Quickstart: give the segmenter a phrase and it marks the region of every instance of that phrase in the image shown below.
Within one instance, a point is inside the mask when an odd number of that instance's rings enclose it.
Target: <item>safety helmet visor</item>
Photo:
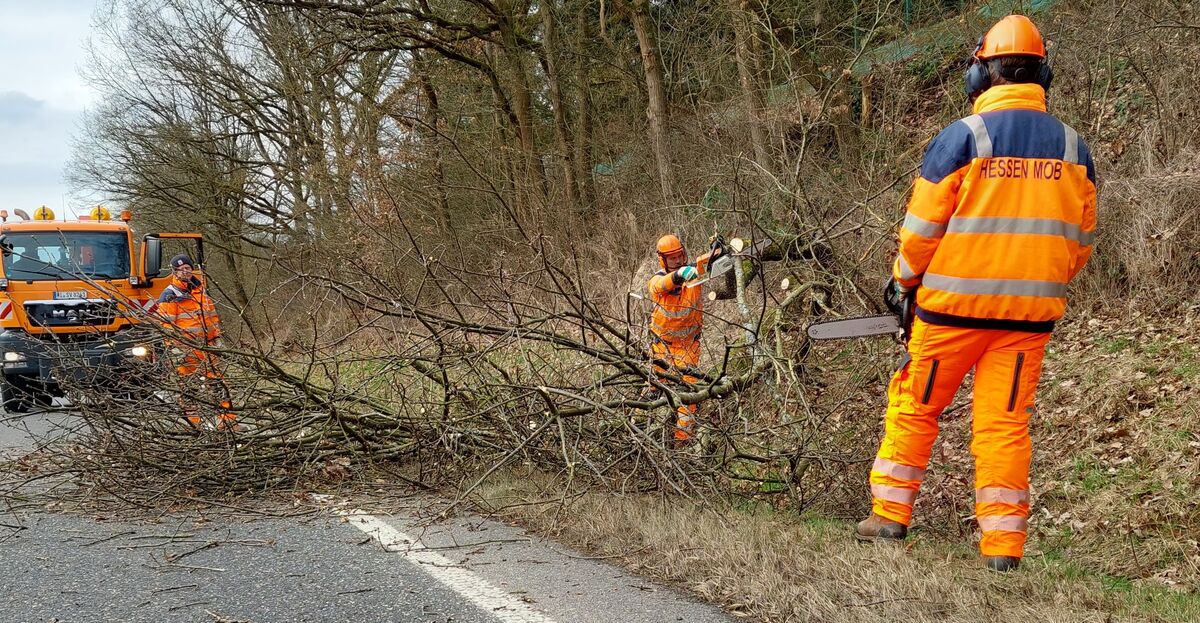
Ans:
[[[674,270],[681,267],[687,263],[687,255],[686,250],[682,247],[673,251],[665,253],[660,252],[659,257],[660,263],[663,268],[667,270]]]

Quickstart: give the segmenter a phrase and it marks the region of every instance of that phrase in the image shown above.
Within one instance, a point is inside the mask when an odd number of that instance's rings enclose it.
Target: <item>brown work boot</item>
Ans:
[[[986,556],[985,561],[987,569],[998,572],[1007,572],[1017,570],[1022,558],[1010,556]]]
[[[873,513],[868,518],[858,523],[855,532],[855,538],[860,541],[866,542],[899,541],[905,539],[907,534],[907,526],[887,519]]]

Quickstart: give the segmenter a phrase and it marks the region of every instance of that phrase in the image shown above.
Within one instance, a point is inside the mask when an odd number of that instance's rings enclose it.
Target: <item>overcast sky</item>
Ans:
[[[23,208],[28,212],[44,203],[57,211],[73,204],[64,179],[71,148],[71,137],[77,130],[83,111],[95,103],[96,97],[84,83],[78,72],[86,57],[85,49],[97,0],[0,0],[0,208]]]

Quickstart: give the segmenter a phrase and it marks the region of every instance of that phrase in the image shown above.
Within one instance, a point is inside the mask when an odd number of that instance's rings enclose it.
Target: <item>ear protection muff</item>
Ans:
[[[995,59],[980,60],[977,55],[982,49],[984,38],[980,37],[976,47],[970,58],[970,63],[964,75],[965,89],[969,100],[973,102],[977,97],[992,86],[992,79],[988,64]],[[1006,77],[1014,82],[1022,83],[1033,82],[1041,86],[1048,92],[1053,80],[1053,71],[1047,59],[1043,60],[1038,66],[1036,77],[1030,76],[1031,69],[1019,67]]]
[[[970,57],[970,63],[964,75],[965,89],[969,100],[973,102],[976,98],[991,86],[991,76],[985,63],[979,59],[977,55],[982,49],[984,37],[980,36],[975,49]]]
[[[1053,71],[1048,59],[1045,59],[1040,65],[1037,77],[1035,81],[1038,84],[1043,87],[1044,90],[1048,92],[1053,80]]]

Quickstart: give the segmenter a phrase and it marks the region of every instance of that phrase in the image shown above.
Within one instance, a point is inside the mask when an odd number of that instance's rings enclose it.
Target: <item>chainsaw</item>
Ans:
[[[886,335],[899,336],[901,342],[907,343],[911,330],[915,307],[915,289],[902,295],[896,291],[894,281],[890,281],[885,288],[884,298],[891,314],[830,320],[812,323],[808,327],[806,332],[809,338],[816,340],[829,340]]]
[[[710,267],[710,272],[703,278],[686,283],[685,287],[694,288],[710,281],[719,281],[726,278],[728,274],[734,270],[734,255],[740,255],[748,257],[756,257],[772,243],[771,239],[763,239],[747,248],[744,241],[740,238],[733,238],[727,246],[734,254],[724,253],[714,261]],[[721,242],[723,248],[725,243],[717,235],[715,239]]]

